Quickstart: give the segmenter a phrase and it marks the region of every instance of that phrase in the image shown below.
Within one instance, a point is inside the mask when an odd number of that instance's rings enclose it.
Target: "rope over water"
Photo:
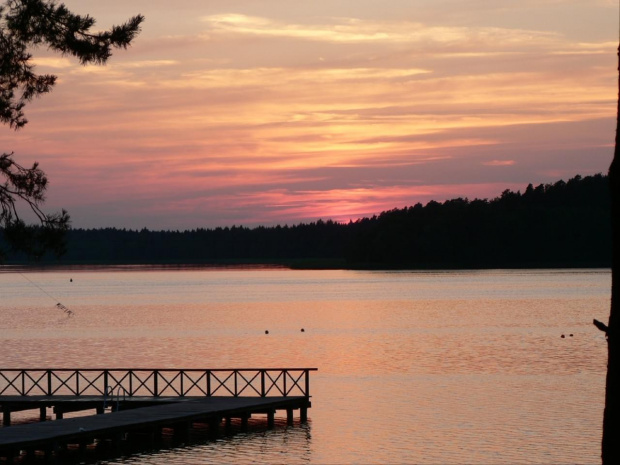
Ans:
[[[74,316],[74,312],[61,303],[53,296],[40,286],[31,280],[26,276],[23,273],[19,272],[20,275],[26,280],[46,295],[55,302],[57,302],[56,307],[62,310],[66,313],[68,317]]]

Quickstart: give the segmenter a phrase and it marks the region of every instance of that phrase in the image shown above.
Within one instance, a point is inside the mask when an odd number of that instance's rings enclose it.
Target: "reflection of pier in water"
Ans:
[[[277,410],[286,411],[286,423],[293,426],[295,410],[299,412],[299,423],[307,422],[307,410],[310,406],[309,375],[315,368],[241,369],[0,369],[0,404],[3,414],[3,426],[0,430],[0,457],[10,458],[25,452],[43,451],[48,456],[58,457],[70,445],[77,445],[81,450],[92,444],[110,444],[120,451],[134,433],[146,434],[153,442],[160,438],[164,428],[173,430],[176,438],[188,437],[193,425],[207,425],[210,436],[217,436],[224,420],[227,430],[234,419],[245,430],[252,415],[266,415],[268,429],[273,427]],[[11,413],[38,409],[41,422],[11,426]],[[65,413],[94,410],[97,414],[63,419]],[[48,408],[52,408],[57,421],[46,422]]]

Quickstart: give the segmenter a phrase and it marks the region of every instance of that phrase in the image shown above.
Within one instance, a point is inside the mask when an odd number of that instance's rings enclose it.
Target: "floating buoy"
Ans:
[[[301,328],[301,332],[305,332],[305,329],[303,328]]]
[[[73,279],[71,277],[70,282],[73,282]]]
[[[565,338],[565,335],[563,334],[562,333],[561,338]]]
[[[269,334],[269,331],[267,330],[265,330],[265,334]]]
[[[573,337],[573,334],[572,333],[568,336]]]

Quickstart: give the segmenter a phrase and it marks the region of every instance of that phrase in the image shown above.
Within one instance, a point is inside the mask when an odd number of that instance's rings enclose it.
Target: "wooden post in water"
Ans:
[[[268,429],[273,429],[275,425],[275,410],[270,410],[267,412],[268,422]]]
[[[179,442],[184,443],[188,442],[192,425],[191,421],[186,421],[178,423],[173,425],[174,433],[174,439]]]
[[[221,420],[219,417],[214,417],[209,419],[208,423],[209,427],[209,435],[212,437],[216,437],[219,433],[219,427]]]
[[[112,438],[112,443],[114,450],[117,455],[119,455],[122,453],[122,449],[124,436],[123,432],[113,433],[111,440]]]
[[[47,408],[45,407],[40,407],[40,421],[46,421],[46,416]]]
[[[7,427],[11,425],[11,411],[9,407],[3,407],[3,427]]]
[[[287,409],[287,424],[288,426],[292,426],[293,424],[293,409]]]
[[[162,431],[161,426],[154,426],[147,429],[148,433],[147,437],[148,439],[148,443],[151,448],[155,447],[156,443],[161,440]]]
[[[48,463],[53,463],[54,461],[54,444],[50,445],[47,445],[44,450],[44,454],[45,460]],[[8,457],[7,458],[8,463],[13,463],[13,459]]]

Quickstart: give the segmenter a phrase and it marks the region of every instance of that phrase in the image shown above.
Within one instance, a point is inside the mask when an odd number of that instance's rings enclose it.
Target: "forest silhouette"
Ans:
[[[252,228],[240,226],[174,231],[131,230],[114,228],[92,229],[73,229],[67,232],[67,253],[58,261],[52,255],[39,258],[41,264],[278,264],[306,268],[397,268],[424,269],[452,268],[607,267],[611,265],[611,240],[609,186],[607,176],[599,174],[585,177],[579,176],[552,184],[528,185],[523,193],[506,190],[493,200],[457,198],[440,203],[435,201],[383,212],[378,215],[343,224],[331,220],[271,227],[260,226]],[[7,256],[6,264],[28,262],[29,257],[15,252]]]

